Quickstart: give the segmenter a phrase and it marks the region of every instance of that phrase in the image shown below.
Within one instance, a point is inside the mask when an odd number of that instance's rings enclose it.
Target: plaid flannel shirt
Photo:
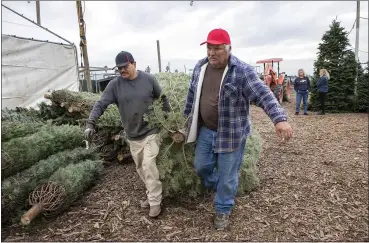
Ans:
[[[287,121],[287,115],[269,88],[259,78],[253,67],[243,62],[233,55],[230,55],[227,74],[225,76],[221,88],[218,107],[218,116],[219,116],[216,140],[214,149],[216,153],[232,152],[238,148],[245,138],[251,134],[251,126],[249,118],[249,111],[250,101],[254,102],[257,106],[262,107],[274,124],[283,121]],[[195,105],[196,93],[202,91],[197,89],[201,67],[209,61],[206,57],[197,63],[194,69],[187,96],[184,112],[185,117],[188,117],[187,132],[190,129]]]

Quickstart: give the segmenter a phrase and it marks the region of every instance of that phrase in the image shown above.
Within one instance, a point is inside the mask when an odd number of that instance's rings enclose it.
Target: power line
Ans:
[[[14,22],[2,20],[2,22],[12,24],[23,26],[31,27],[36,28],[40,28],[37,26],[35,26],[24,24]]]
[[[355,25],[356,21],[356,18],[353,24],[351,29],[347,35],[351,35],[350,34],[352,31]]]
[[[359,17],[363,19],[369,19],[366,17]]]
[[[369,52],[360,50],[358,50],[359,52],[368,53],[369,53]]]
[[[36,23],[23,15],[8,7],[3,4],[1,4],[1,6],[7,9],[17,15],[23,18],[36,25],[50,33],[54,35],[63,40],[71,45],[73,45],[73,43],[60,36],[47,28],[44,27]]]

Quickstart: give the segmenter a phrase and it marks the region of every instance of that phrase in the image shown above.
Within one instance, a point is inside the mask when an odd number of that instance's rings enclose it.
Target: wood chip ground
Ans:
[[[174,200],[165,200],[162,215],[156,219],[149,218],[147,209],[140,209],[140,200],[144,198],[145,190],[137,174],[133,163],[126,165],[112,165],[106,169],[101,181],[72,206],[68,211],[56,218],[50,219],[40,219],[28,228],[15,225],[2,228],[2,241],[9,241],[368,241],[368,114],[338,114],[299,116],[294,116],[294,101],[284,104],[290,116],[289,120],[294,130],[294,138],[288,143],[281,142],[276,136],[273,125],[262,109],[255,107],[251,109],[253,128],[258,130],[263,140],[263,150],[259,165],[261,184],[259,189],[247,196],[237,198],[235,207],[231,216],[231,226],[229,230],[215,231],[212,223],[214,208],[210,198],[203,197],[196,200],[181,198]]]

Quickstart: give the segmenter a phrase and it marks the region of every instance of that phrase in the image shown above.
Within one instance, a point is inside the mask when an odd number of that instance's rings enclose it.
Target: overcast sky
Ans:
[[[191,7],[189,1],[164,2],[104,1],[85,1],[85,20],[87,27],[87,38],[90,66],[104,66],[113,67],[116,54],[123,50],[130,51],[136,59],[138,68],[144,70],[148,64],[152,68],[152,72],[158,72],[158,65],[156,47],[156,40],[160,40],[162,61],[162,70],[170,62],[172,71],[176,69],[184,72],[184,64],[187,68],[193,68],[197,61],[206,56],[206,47],[198,45],[206,39],[208,32],[215,28],[222,28],[228,31],[232,42],[233,54],[248,63],[254,65],[257,60],[274,57],[281,57],[285,60],[280,65],[280,69],[288,74],[295,74],[299,68],[304,68],[307,73],[312,73],[318,45],[323,33],[328,30],[331,21],[337,17],[348,32],[352,28],[356,14],[356,1],[336,2],[314,1],[294,2],[290,1],[280,2],[267,1],[259,2],[231,2],[219,1],[215,2],[195,1]],[[79,46],[79,33],[75,1],[41,1],[41,24]],[[2,7],[2,33],[51,41],[64,42]],[[18,1],[2,1],[3,4],[36,21],[36,2]],[[368,19],[360,19],[360,50],[368,52]],[[361,16],[368,18],[368,2],[361,1]],[[360,62],[368,62],[368,53],[359,52]],[[355,41],[355,28],[349,36],[353,49]]]

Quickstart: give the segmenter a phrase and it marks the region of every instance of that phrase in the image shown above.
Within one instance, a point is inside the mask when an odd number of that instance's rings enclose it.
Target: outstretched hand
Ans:
[[[292,129],[288,122],[280,122],[275,125],[275,129],[278,136],[284,141],[290,141],[288,140],[292,137],[293,133]]]

